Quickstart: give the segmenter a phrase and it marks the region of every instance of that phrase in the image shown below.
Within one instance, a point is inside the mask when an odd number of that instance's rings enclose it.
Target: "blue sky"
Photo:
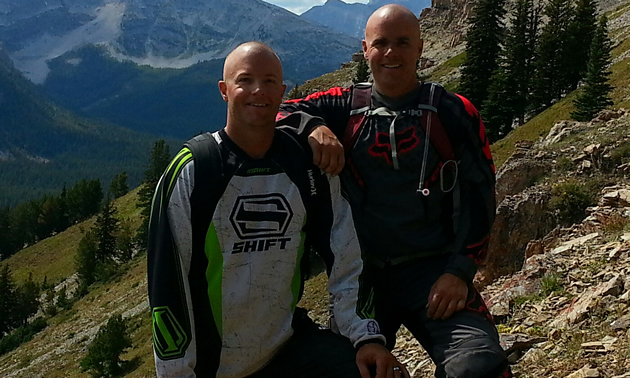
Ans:
[[[326,2],[326,0],[264,0],[268,2],[284,8],[296,14],[300,14],[311,8],[311,7],[316,5],[320,5]],[[344,2],[349,3],[368,3],[369,0],[343,0]]]

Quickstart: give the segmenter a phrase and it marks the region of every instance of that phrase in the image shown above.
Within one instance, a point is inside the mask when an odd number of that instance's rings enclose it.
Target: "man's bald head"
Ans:
[[[379,28],[384,23],[390,23],[396,25],[410,25],[417,29],[417,38],[420,39],[420,33],[418,25],[418,19],[412,11],[402,5],[394,4],[389,4],[383,6],[375,11],[369,18],[366,25],[365,34],[366,39],[369,39],[370,35],[374,33],[374,29]]]
[[[261,42],[251,41],[241,44],[229,53],[225,60],[223,71],[223,79],[224,81],[233,76],[237,70],[240,63],[247,59],[263,60],[278,69],[281,80],[282,78],[282,66],[279,58],[275,52],[267,45]]]
[[[422,52],[422,44],[417,17],[410,10],[400,5],[391,4],[382,7],[375,11],[368,20],[365,31],[365,38],[363,42],[363,50],[373,76],[375,89],[382,94],[394,98],[399,98],[416,89],[418,85],[416,76],[417,64]]]

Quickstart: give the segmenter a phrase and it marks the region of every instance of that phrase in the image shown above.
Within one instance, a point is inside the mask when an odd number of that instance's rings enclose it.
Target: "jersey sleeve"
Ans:
[[[363,261],[361,252],[353,221],[349,203],[342,195],[339,178],[321,174],[328,185],[330,195],[328,205],[320,207],[320,216],[318,220],[317,237],[314,241],[313,245],[318,253],[322,256],[328,267],[329,277],[328,288],[331,295],[331,302],[334,319],[340,333],[350,339],[355,347],[367,341],[373,341],[385,343],[385,338],[381,333],[377,322],[373,318],[372,300],[367,300],[371,294],[366,286],[362,285]]]
[[[460,181],[461,214],[456,238],[464,241],[450,259],[446,272],[456,275],[467,282],[472,282],[478,266],[486,256],[489,238],[495,216],[495,169],[485,128],[479,113],[469,100],[459,95],[449,94],[453,102],[453,108],[449,113],[453,118],[444,121],[451,122],[458,122],[462,139],[459,171]]]
[[[336,134],[338,138],[341,138],[349,120],[351,88],[334,87],[326,91],[314,93],[302,99],[289,100],[281,104],[276,120],[279,126],[289,126],[299,130],[300,137],[307,137],[316,126],[323,124],[329,128]],[[305,128],[299,128],[301,124],[297,119],[289,116],[297,112],[302,112],[318,119],[320,122],[313,122]]]
[[[157,377],[195,377],[196,351],[194,320],[188,278],[192,254],[192,236],[190,196],[194,187],[194,164],[189,149],[183,149],[174,159],[158,183],[152,206],[149,231],[148,260],[148,289],[152,320],[154,354]]]

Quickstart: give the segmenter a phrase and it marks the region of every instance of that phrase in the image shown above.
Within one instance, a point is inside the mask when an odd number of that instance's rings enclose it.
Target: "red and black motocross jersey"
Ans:
[[[349,197],[362,247],[370,260],[383,264],[419,257],[452,252],[451,263],[446,270],[471,282],[477,267],[485,252],[488,237],[494,218],[495,207],[494,194],[495,174],[488,142],[482,121],[475,107],[464,97],[442,90],[437,107],[437,115],[449,138],[458,163],[458,181],[461,199],[458,227],[453,226],[453,193],[442,190],[439,184],[440,153],[426,137],[419,117],[410,114],[398,116],[392,126],[393,116],[368,116],[349,155],[354,173],[346,166],[342,175],[342,182]],[[287,115],[300,111],[319,117],[341,140],[350,118],[351,103],[354,87],[344,88],[336,87],[324,92],[315,93],[303,99],[288,101],[282,104],[278,116],[279,124],[292,125],[294,118]],[[411,110],[415,109],[427,84],[420,83],[417,90],[398,100],[387,99],[373,90],[370,109],[385,107],[393,111]],[[429,182],[430,195],[424,196],[417,192],[422,180]],[[396,144],[398,170],[393,166],[392,139]],[[420,174],[427,148],[425,177],[421,179]],[[300,130],[300,134],[309,135],[311,128]],[[459,246],[453,246],[453,239],[462,241]]]

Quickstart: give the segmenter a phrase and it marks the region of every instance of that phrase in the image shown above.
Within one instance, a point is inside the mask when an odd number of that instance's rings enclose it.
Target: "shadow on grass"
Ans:
[[[136,357],[128,361],[123,361],[121,365],[121,375],[119,376],[125,376],[131,373],[137,369],[142,365],[142,361],[140,357]]]

